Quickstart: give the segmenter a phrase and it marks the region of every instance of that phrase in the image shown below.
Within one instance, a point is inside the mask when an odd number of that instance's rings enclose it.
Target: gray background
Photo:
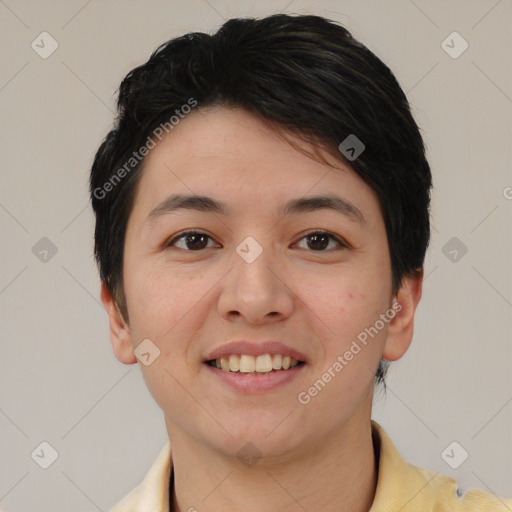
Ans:
[[[512,498],[512,284],[511,265],[512,199],[511,134],[512,91],[511,74],[512,0],[280,1],[167,0],[150,2],[82,0],[51,2],[0,0],[0,93],[1,129],[0,221],[2,236],[0,287],[1,342],[0,375],[0,507],[6,512],[107,510],[140,481],[167,439],[162,413],[146,390],[138,365],[124,366],[115,359],[109,341],[107,316],[99,301],[99,281],[93,259],[93,220],[87,193],[88,171],[97,148],[112,123],[115,91],[127,71],[144,62],[160,43],[192,30],[213,31],[228,17],[280,12],[320,14],[340,21],[391,67],[409,98],[424,135],[434,176],[432,244],[427,255],[423,298],[417,311],[415,338],[405,358],[391,365],[388,396],[377,395],[373,411],[407,461],[456,478],[464,489],[476,487]],[[44,440],[54,447],[59,457],[48,469],[42,469],[30,455]],[[453,470],[441,455],[453,440],[469,453],[469,459]],[[467,50],[454,59],[441,43],[455,30],[470,44]],[[51,42],[38,36],[45,30],[58,42],[58,49],[45,60],[31,47],[33,41],[48,50]],[[447,39],[452,53],[461,50],[461,39]],[[456,445],[450,461],[461,459],[463,452]],[[58,251],[44,253],[48,243],[43,237],[50,239]]]

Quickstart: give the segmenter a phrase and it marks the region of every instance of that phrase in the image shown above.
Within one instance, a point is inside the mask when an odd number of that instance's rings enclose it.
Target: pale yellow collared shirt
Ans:
[[[375,448],[379,454],[378,481],[374,501],[369,512],[512,512],[512,500],[507,500],[480,490],[468,490],[463,496],[459,496],[457,482],[453,479],[435,472],[406,463],[399,453],[389,437],[380,425],[372,420],[372,431]],[[141,484],[124,497],[110,512],[171,512],[169,506],[169,484],[172,465],[170,443],[167,442]]]

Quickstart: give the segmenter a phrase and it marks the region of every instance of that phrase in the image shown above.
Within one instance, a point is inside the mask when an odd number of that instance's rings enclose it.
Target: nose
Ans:
[[[284,270],[280,271],[284,266],[280,265],[270,249],[264,249],[254,261],[246,260],[235,252],[232,259],[233,267],[222,282],[223,286],[219,298],[218,306],[220,314],[229,321],[245,322],[249,324],[261,324],[280,321],[290,316],[294,306],[294,294],[287,284],[288,280]]]

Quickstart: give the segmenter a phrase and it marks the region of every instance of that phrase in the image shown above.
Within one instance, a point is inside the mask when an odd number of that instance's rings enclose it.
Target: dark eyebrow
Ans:
[[[149,213],[148,220],[152,220],[165,214],[173,212],[180,209],[186,209],[227,215],[229,211],[224,204],[207,196],[193,195],[184,195],[174,194],[169,196],[165,199]]]
[[[284,206],[282,213],[284,215],[295,213],[310,212],[322,209],[329,209],[340,213],[352,220],[363,224],[367,222],[360,210],[354,205],[348,201],[338,196],[332,195],[322,195],[295,199],[288,201]],[[183,195],[175,194],[168,197],[149,213],[148,220],[156,219],[162,215],[173,212],[180,209],[185,209],[220,214],[225,216],[230,214],[230,210],[225,204],[207,196],[193,195]]]
[[[342,214],[352,220],[360,223],[365,224],[366,220],[360,210],[354,205],[348,201],[338,196],[332,195],[320,195],[295,199],[287,202],[283,210],[284,215],[291,213],[308,212],[323,209],[329,209]]]

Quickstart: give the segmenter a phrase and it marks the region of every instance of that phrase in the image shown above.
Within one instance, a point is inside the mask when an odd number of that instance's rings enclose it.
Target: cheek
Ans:
[[[379,364],[387,332],[387,325],[375,331],[375,324],[388,309],[387,285],[379,289],[360,281],[346,283],[346,287],[323,297],[324,307],[324,320],[329,326],[329,332],[322,340],[324,350],[323,359],[319,361],[312,384],[326,390],[321,392],[322,397],[316,402],[320,410],[329,408],[327,404],[336,404],[336,408],[327,414],[335,421],[341,409],[350,416],[359,403],[363,402],[373,388],[375,374]],[[380,322],[377,327],[382,327]]]
[[[381,258],[380,264],[365,265],[346,272],[341,271],[313,280],[302,281],[303,300],[321,322],[316,322],[319,327],[318,335],[323,346],[323,361],[319,360],[320,366],[324,372],[331,370],[337,377],[331,389],[343,395],[364,389],[371,385],[381,357],[382,349],[387,334],[387,324],[383,325],[379,317],[389,309],[391,289],[391,276],[386,266],[386,258]],[[377,329],[373,328],[378,320]]]
[[[309,309],[313,311],[324,326],[323,331],[328,339],[336,339],[340,342],[358,334],[366,326],[375,322],[388,307],[390,296],[390,277],[381,270],[371,273],[368,269],[347,271],[332,272],[328,275],[322,276],[317,274],[314,279],[308,279],[307,275],[302,277],[300,285],[302,299]]]
[[[141,372],[149,390],[157,403],[163,408],[169,408],[170,403],[174,408],[177,402],[184,399],[183,390],[178,383],[184,383],[193,378],[199,367],[195,364],[193,347],[199,319],[203,319],[209,305],[204,295],[211,287],[212,283],[208,286],[203,275],[184,276],[179,272],[164,271],[153,266],[148,268],[138,265],[127,278],[125,287],[130,317],[130,324],[133,342],[136,346],[141,340],[148,338],[154,342],[160,351],[159,357],[149,366],[140,365]]]
[[[132,332],[134,339],[153,338],[162,343],[169,338],[184,339],[174,334],[189,321],[189,313],[196,308],[204,296],[206,285],[201,274],[193,276],[184,276],[178,271],[173,272],[165,271],[154,266],[145,268],[141,265],[130,268],[127,264],[125,284],[125,288]]]

